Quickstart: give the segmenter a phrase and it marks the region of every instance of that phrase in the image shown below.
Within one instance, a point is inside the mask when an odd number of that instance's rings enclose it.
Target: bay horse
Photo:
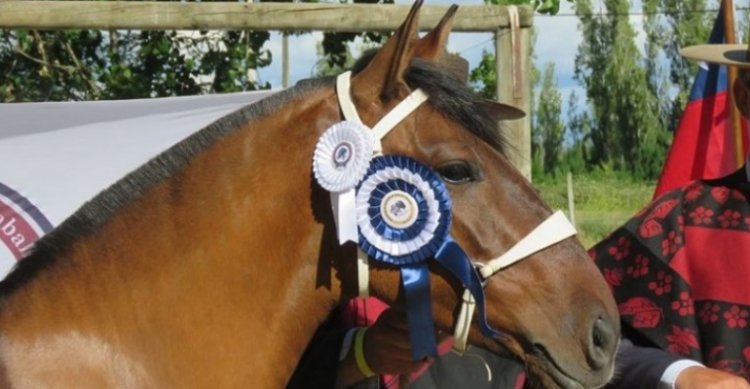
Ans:
[[[235,388],[284,388],[314,331],[336,305],[353,296],[356,267],[351,261],[354,245],[338,245],[328,194],[316,184],[310,169],[314,146],[325,129],[342,120],[332,79],[310,80],[224,117],[155,158],[94,198],[37,244],[0,285],[0,386],[7,388]],[[364,123],[375,123],[417,87],[423,89],[430,98],[384,138],[383,153],[408,156],[435,170],[446,184],[453,203],[451,234],[475,262],[483,263],[506,251],[552,213],[525,178],[508,162],[497,134],[498,113],[440,67],[455,8],[426,37],[417,37],[419,1],[394,35],[351,80],[351,97]],[[469,341],[498,353],[511,354],[524,363],[531,377],[548,388],[590,388],[602,386],[612,375],[614,354],[619,340],[619,321],[610,290],[578,241],[568,238],[495,275],[485,284],[488,322],[507,336],[492,339],[472,330]],[[462,286],[439,266],[430,266],[431,303],[437,328],[447,331],[453,327]],[[399,272],[390,266],[374,264],[370,276],[370,293],[389,303],[399,304]]]

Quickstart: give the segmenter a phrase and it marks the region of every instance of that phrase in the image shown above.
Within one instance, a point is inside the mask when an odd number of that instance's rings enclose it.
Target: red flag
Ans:
[[[734,134],[731,127],[731,117],[730,102],[728,94],[727,67],[723,65],[701,63],[699,71],[694,82],[688,102],[677,129],[654,195],[655,198],[667,191],[680,187],[693,180],[717,178],[730,174],[737,169],[734,148]],[[724,33],[723,12],[720,10],[708,43],[724,43]],[[746,129],[743,133],[743,149],[746,153],[748,142]],[[743,130],[747,125],[743,119]]]

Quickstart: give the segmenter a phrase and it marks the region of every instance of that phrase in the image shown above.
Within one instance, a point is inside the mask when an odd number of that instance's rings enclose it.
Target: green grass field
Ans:
[[[609,172],[607,173],[592,173],[584,175],[573,176],[573,182],[575,205],[575,218],[576,226],[579,232],[579,239],[587,249],[604,238],[621,225],[644,206],[650,202],[653,194],[655,182],[638,181],[625,175]],[[542,196],[553,209],[560,209],[568,213],[567,187],[565,174],[558,177],[539,177],[534,179],[534,185],[540,192]]]

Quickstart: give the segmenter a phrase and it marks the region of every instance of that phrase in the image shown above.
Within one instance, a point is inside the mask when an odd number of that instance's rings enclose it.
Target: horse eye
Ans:
[[[476,180],[475,170],[467,161],[453,161],[437,167],[436,170],[446,182],[453,184],[461,184]]]

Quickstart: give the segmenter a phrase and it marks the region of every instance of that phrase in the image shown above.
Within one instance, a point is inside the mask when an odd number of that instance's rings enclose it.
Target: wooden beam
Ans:
[[[509,159],[529,181],[532,181],[531,156],[531,92],[529,47],[531,40],[530,28],[521,28],[516,33],[512,33],[510,29],[500,29],[495,33],[496,73],[496,101],[516,106],[528,114],[524,118],[504,122],[501,130],[511,146],[507,152]]]
[[[212,30],[270,30],[293,31],[316,30],[342,32],[375,31],[391,31],[396,29],[406,16],[410,7],[405,5],[295,3],[179,2],[131,1],[70,1],[0,0],[0,28],[49,30],[70,29],[124,29],[147,30],[178,30],[189,29]],[[492,31],[508,26],[508,14],[505,6],[472,5],[459,7],[453,31]],[[422,6],[420,17],[420,28],[425,30],[433,27],[448,8],[444,6]],[[521,26],[530,27],[534,16],[529,8],[521,8]]]

